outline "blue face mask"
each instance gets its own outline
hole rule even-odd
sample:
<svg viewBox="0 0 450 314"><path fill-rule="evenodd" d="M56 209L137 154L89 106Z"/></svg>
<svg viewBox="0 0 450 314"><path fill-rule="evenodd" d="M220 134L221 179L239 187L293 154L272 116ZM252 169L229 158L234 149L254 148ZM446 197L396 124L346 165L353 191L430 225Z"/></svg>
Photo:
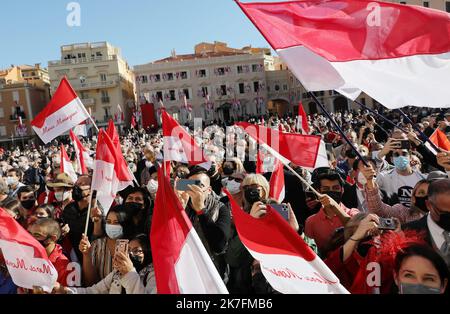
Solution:
<svg viewBox="0 0 450 314"><path fill-rule="evenodd" d="M410 162L409 157L404 156L400 156L398 157L394 157L393 161L395 166L397 170L403 171L407 169L410 164Z"/></svg>
<svg viewBox="0 0 450 314"><path fill-rule="evenodd" d="M116 225L106 224L105 230L108 237L111 239L115 240L121 238L123 235L123 229L121 225Z"/></svg>
<svg viewBox="0 0 450 314"><path fill-rule="evenodd" d="M402 294L441 294L441 290L438 288L434 288L430 287L420 284L413 284L401 283L400 285L400 289L399 293Z"/></svg>

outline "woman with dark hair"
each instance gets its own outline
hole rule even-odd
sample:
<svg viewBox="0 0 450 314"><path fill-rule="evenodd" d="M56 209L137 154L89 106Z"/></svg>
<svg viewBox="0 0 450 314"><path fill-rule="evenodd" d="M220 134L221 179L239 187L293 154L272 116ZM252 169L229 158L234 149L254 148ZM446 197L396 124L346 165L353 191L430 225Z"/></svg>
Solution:
<svg viewBox="0 0 450 314"><path fill-rule="evenodd" d="M132 238L128 247L128 254L119 251L114 258L114 270L98 283L88 288L71 288L61 287L58 283L55 287L54 292L58 293L75 294L156 294L156 284L151 254L149 239L145 234L141 234Z"/></svg>
<svg viewBox="0 0 450 314"><path fill-rule="evenodd" d="M83 235L79 248L83 255L83 277L86 285L90 286L109 275L113 269L113 261L115 250L116 240L121 239L131 239L135 234L135 227L131 216L125 205L120 205L112 208L108 213L106 217L106 224L104 230L106 236L100 238L94 241L91 245L86 235Z"/></svg>
<svg viewBox="0 0 450 314"><path fill-rule="evenodd" d="M445 262L438 253L426 244L413 244L401 250L396 256L394 270L394 280L400 294L441 294L445 293L449 279L449 271Z"/></svg>

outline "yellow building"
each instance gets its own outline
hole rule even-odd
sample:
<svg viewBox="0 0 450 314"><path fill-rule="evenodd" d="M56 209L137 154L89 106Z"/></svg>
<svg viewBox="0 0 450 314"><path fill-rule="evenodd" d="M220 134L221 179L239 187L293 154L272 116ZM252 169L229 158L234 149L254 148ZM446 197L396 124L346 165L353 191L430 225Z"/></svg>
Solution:
<svg viewBox="0 0 450 314"><path fill-rule="evenodd" d="M49 78L47 69L41 67L39 63L32 66L27 65L13 66L4 70L0 70L0 142L4 142L28 140L34 133L31 128L30 123L49 101ZM22 129L18 128L20 119L21 118L23 125Z"/></svg>
<svg viewBox="0 0 450 314"><path fill-rule="evenodd" d="M120 49L113 46L107 42L99 42L95 43L85 43L66 45L61 47L61 59L56 61L50 61L48 66L49 70L51 89L53 94L62 79L65 75L87 109L91 111L92 115L96 120L99 126L103 126L119 111L118 106L119 104L125 113L125 121L129 121L132 109L135 105L135 96L133 74L131 69L126 61L121 55Z"/></svg>

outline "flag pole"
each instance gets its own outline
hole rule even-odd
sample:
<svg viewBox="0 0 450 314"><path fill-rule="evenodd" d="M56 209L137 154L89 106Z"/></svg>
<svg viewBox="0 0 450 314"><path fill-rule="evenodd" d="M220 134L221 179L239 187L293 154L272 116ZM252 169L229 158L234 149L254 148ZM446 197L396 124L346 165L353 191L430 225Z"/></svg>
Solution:
<svg viewBox="0 0 450 314"><path fill-rule="evenodd" d="M421 135L422 139L429 143L433 149L437 152L439 152L442 150L436 146L429 138L429 137L425 135L411 119L399 108L398 111L407 121L407 122L411 124L414 129L415 130Z"/></svg>
<svg viewBox="0 0 450 314"><path fill-rule="evenodd" d="M89 202L87 215L85 227L84 234L87 236L89 221L91 212L93 196L93 192L94 192L91 187L90 199Z"/></svg>
<svg viewBox="0 0 450 314"><path fill-rule="evenodd" d="M336 121L334 120L325 108L324 106L311 91L307 93L312 97L314 101L321 109L338 131L343 137L347 143L353 150L359 159L363 162L366 167L369 167L369 165L365 160L360 153L357 148L355 148Z"/></svg>
<svg viewBox="0 0 450 314"><path fill-rule="evenodd" d="M395 128L397 128L403 132L406 133L408 133L405 129L397 125L393 122L387 118L383 115L370 108L367 106L356 100L353 101L360 106L365 109L382 119Z"/></svg>

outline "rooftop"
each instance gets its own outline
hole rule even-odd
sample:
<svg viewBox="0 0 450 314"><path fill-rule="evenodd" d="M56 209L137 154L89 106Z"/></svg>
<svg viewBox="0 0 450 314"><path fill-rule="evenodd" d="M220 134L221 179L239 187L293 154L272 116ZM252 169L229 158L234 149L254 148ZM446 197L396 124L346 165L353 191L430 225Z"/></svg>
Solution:
<svg viewBox="0 0 450 314"><path fill-rule="evenodd" d="M240 55L245 55L250 53L238 52L204 52L206 53L198 54L191 54L177 55L173 55L167 58L162 59L152 62L155 63L161 63L170 62L185 61L192 60L209 58L222 57Z"/></svg>

